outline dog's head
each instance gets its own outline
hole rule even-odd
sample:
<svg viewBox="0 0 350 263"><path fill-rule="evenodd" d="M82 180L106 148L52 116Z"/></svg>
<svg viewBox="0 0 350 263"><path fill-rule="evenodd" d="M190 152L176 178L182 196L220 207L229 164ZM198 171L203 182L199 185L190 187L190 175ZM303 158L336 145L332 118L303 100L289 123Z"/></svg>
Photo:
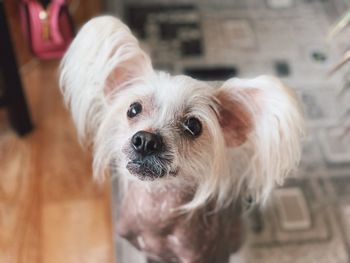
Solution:
<svg viewBox="0 0 350 263"><path fill-rule="evenodd" d="M194 199L187 207L192 208L200 206L213 197L217 200L219 206L231 203L240 193L252 195L257 199L266 199L276 182L281 182L287 173L296 166L300 157L300 140L303 130L303 121L295 95L275 78L264 76L249 80L229 79L218 88L214 88L205 83L186 76L174 76L153 70L149 56L140 49L138 42L127 27L118 20L111 17L100 17L92 20L85 25L73 42L61 64L61 86L65 99L69 103L79 136L87 142L91 142L94 148L94 172L96 177L101 177L106 169L116 165L120 176L154 183L173 182L193 186L196 191Z"/></svg>

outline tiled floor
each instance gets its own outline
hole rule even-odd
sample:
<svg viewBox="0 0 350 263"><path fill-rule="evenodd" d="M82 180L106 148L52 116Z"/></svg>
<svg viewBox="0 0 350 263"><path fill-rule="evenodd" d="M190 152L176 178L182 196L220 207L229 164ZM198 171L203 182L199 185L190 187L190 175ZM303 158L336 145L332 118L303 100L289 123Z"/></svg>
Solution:
<svg viewBox="0 0 350 263"><path fill-rule="evenodd" d="M134 1L126 3L127 21L139 35L143 37L142 44L152 54L156 67L179 73L202 70L213 79L223 79L236 75L240 77L250 77L262 74L278 75L282 80L297 91L303 103L308 129L308 136L304 143L302 162L299 172L280 190L276 194L281 202L274 201L263 214L255 213L255 218L260 216L260 233L251 229L248 235L249 253L242 253L233 257L232 262L330 262L338 263L350 261L350 117L350 66L346 66L330 78L326 75L350 44L350 29L346 30L333 41L327 44L326 37L331 26L350 6L350 1L331 0L258 0L182 1L181 13L165 0L156 2L165 6L150 7L154 1L150 0ZM144 14L142 28L135 25L129 12L135 12L135 9ZM167 38L161 33L165 23L171 33ZM189 35L194 42L187 45L186 53L182 48ZM219 68L231 69L226 72L217 72Z"/></svg>

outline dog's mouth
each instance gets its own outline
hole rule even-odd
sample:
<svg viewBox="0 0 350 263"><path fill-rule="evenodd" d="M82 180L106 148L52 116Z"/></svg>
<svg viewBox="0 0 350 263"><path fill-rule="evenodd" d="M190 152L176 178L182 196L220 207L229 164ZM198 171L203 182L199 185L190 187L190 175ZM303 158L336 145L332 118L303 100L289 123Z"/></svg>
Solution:
<svg viewBox="0 0 350 263"><path fill-rule="evenodd" d="M159 164L159 162L154 162L147 160L132 160L127 163L126 167L131 174L135 176L139 179L143 181L152 181L165 177L166 175L175 176L177 175L178 171L178 169L171 170L166 166Z"/></svg>

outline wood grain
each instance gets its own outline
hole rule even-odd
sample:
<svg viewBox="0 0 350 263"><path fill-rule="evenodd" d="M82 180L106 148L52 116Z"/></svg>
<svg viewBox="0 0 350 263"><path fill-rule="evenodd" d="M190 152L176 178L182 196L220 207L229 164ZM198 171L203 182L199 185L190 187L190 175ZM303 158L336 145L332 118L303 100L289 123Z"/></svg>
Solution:
<svg viewBox="0 0 350 263"><path fill-rule="evenodd" d="M32 115L36 128L34 132L25 138L18 138L8 126L4 117L4 113L0 111L0 263L48 263L113 262L113 254L109 183L99 186L92 181L91 174L91 156L82 150L77 141L74 128L68 113L64 108L57 84L57 62L37 62L24 70L23 79Z"/></svg>

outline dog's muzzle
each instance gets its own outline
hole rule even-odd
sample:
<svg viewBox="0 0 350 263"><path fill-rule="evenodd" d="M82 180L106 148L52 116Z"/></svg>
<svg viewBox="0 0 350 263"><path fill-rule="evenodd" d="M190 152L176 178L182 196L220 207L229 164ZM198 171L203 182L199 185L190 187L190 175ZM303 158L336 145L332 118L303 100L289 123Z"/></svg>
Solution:
<svg viewBox="0 0 350 263"><path fill-rule="evenodd" d="M126 167L129 171L132 174L136 176L141 180L145 181L147 180L149 181L154 180L158 178L162 178L166 173L166 169L162 167L157 167L152 161L146 160L135 160L128 162L128 163Z"/></svg>
<svg viewBox="0 0 350 263"><path fill-rule="evenodd" d="M167 174L170 168L171 160L167 157L166 152L166 148L161 135L144 131L139 131L135 133L131 139L131 144L132 152L130 160L126 167L130 173L136 176L141 180L154 180L158 178L161 178ZM173 174L170 171L169 174Z"/></svg>

